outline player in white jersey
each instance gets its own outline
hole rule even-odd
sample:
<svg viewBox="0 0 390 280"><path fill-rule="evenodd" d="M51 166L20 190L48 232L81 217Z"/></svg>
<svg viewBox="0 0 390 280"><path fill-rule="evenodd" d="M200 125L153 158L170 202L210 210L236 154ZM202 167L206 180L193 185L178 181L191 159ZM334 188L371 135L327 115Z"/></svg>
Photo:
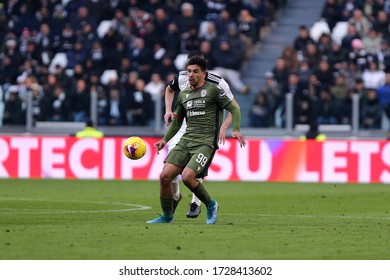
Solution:
<svg viewBox="0 0 390 280"><path fill-rule="evenodd" d="M169 126L172 113L172 106L175 92L180 91L189 86L188 81L187 71L180 71L166 88L165 93L165 101L166 109L164 117L164 121L167 126ZM232 92L226 80L217 75L207 72L205 80L219 85L227 95L229 95L238 108L240 108L234 97ZM189 210L187 213L187 218L195 218L201 213L201 202L193 193L193 195ZM229 111L220 129L219 140L219 144L225 144L226 131L232 122L232 117ZM173 209L175 210L182 197L179 187L179 180L177 176L172 182L174 198L174 204ZM186 131L186 123L184 122L180 129L170 141L169 144L168 151L172 150ZM197 180L202 180L202 177Z"/></svg>

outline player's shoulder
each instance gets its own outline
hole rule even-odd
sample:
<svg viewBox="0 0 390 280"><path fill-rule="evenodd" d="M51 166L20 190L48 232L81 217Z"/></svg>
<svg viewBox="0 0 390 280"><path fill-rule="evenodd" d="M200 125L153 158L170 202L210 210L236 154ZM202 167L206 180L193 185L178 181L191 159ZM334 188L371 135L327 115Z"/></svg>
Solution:
<svg viewBox="0 0 390 280"><path fill-rule="evenodd" d="M206 88L207 88L209 92L210 91L218 93L221 91L223 91L223 88L219 85L217 83L211 82L206 80L206 84L205 82Z"/></svg>
<svg viewBox="0 0 390 280"><path fill-rule="evenodd" d="M206 74L205 80L211 83L218 84L223 80L223 78L213 73L207 71Z"/></svg>
<svg viewBox="0 0 390 280"><path fill-rule="evenodd" d="M179 92L178 97L188 94L190 91L191 93L191 88L188 86L186 86L182 88L181 89Z"/></svg>
<svg viewBox="0 0 390 280"><path fill-rule="evenodd" d="M183 70L184 71L179 71L178 75L179 77L183 76L187 77L187 71Z"/></svg>
<svg viewBox="0 0 390 280"><path fill-rule="evenodd" d="M170 88L175 91L179 91L182 90L186 87L188 82L187 71L181 71L177 73L174 78L171 82L170 84Z"/></svg>
<svg viewBox="0 0 390 280"><path fill-rule="evenodd" d="M179 83L183 83L187 81L188 80L187 71L181 71L177 74L177 78L179 82Z"/></svg>
<svg viewBox="0 0 390 280"><path fill-rule="evenodd" d="M233 98L223 87L218 84L206 81L207 87L207 91L209 98L213 98L218 97L218 99L223 100L224 100L226 96L229 100L232 100Z"/></svg>
<svg viewBox="0 0 390 280"><path fill-rule="evenodd" d="M207 87L214 88L220 88L220 86L216 83L211 81L205 80L205 85L207 85Z"/></svg>

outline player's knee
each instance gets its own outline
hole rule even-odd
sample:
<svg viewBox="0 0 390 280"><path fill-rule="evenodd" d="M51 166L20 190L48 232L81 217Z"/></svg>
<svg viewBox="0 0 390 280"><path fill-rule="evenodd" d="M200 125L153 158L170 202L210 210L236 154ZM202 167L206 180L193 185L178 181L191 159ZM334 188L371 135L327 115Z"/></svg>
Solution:
<svg viewBox="0 0 390 280"><path fill-rule="evenodd" d="M190 188L191 188L195 187L194 183L198 184L198 180L197 182L196 179L194 175L187 173L186 174L182 174L182 180L185 185Z"/></svg>
<svg viewBox="0 0 390 280"><path fill-rule="evenodd" d="M164 185L171 183L171 176L165 172L161 172L160 175L160 182L163 186Z"/></svg>

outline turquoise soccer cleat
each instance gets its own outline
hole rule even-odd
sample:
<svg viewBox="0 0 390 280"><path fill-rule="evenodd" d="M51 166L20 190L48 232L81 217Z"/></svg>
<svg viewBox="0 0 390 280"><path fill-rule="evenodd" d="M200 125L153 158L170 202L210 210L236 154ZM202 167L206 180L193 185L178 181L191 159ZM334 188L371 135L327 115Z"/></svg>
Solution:
<svg viewBox="0 0 390 280"><path fill-rule="evenodd" d="M149 220L145 223L154 224L169 223L173 223L174 221L173 215L167 217L162 215L160 217L150 220Z"/></svg>
<svg viewBox="0 0 390 280"><path fill-rule="evenodd" d="M215 224L217 220L218 212L219 205L218 205L217 201L213 200L212 200L207 207L207 211L206 224Z"/></svg>

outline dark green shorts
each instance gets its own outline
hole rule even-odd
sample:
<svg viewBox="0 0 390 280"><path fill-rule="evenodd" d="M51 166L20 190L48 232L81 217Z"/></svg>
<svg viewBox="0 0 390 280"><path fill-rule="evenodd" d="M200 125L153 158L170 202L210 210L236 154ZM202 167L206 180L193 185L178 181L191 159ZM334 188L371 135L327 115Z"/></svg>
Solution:
<svg viewBox="0 0 390 280"><path fill-rule="evenodd" d="M186 167L186 166L190 168L196 173L198 178L202 178L206 176L208 168L212 160L216 150L209 146L202 143L198 143L190 141L185 139L181 139L177 144L169 153L165 160L165 162L173 164L182 168Z"/></svg>

